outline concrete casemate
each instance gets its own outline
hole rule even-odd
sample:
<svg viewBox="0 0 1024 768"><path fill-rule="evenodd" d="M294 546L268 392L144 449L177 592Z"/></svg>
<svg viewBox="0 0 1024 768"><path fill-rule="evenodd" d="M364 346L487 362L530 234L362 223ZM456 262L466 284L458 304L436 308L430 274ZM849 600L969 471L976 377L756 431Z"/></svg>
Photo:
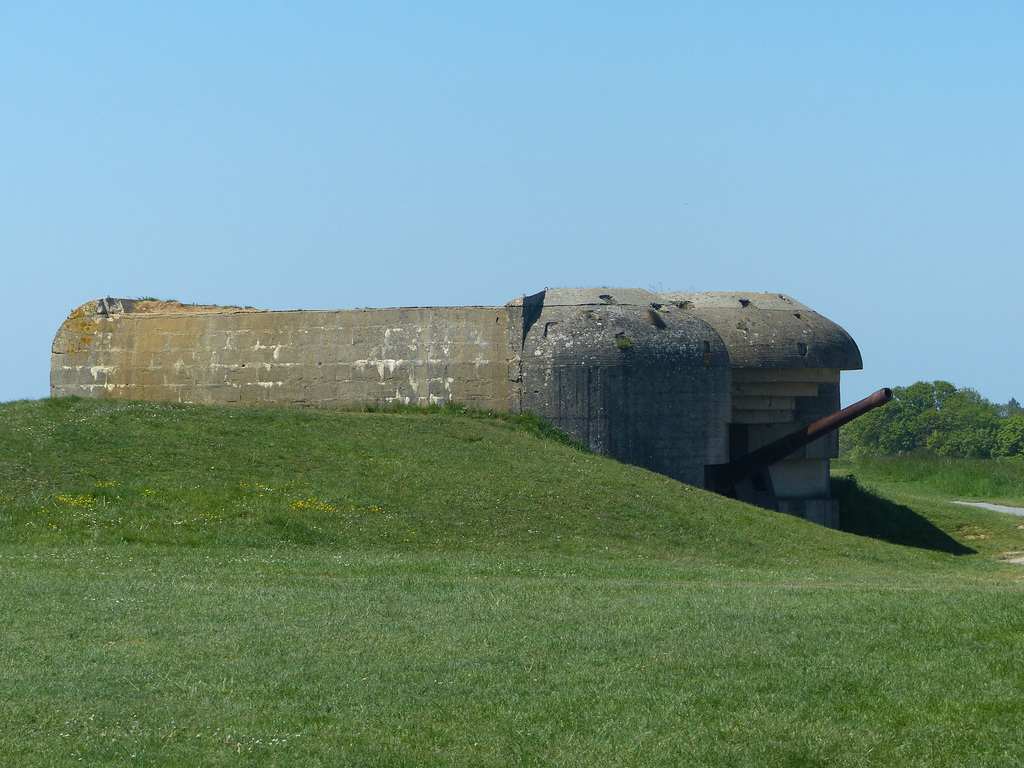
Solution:
<svg viewBox="0 0 1024 768"><path fill-rule="evenodd" d="M319 311L274 311L109 298L87 302L70 314L56 334L52 349L51 394L221 404L350 408L367 405L464 403L468 407L515 413L534 411L596 451L701 487L706 465L726 462L839 409L839 371L861 368L861 354L844 329L786 295L766 293L683 293L603 288L547 290L500 306L384 308ZM835 528L839 512L829 496L829 458L838 455L837 435L825 436L770 469L778 509Z"/></svg>

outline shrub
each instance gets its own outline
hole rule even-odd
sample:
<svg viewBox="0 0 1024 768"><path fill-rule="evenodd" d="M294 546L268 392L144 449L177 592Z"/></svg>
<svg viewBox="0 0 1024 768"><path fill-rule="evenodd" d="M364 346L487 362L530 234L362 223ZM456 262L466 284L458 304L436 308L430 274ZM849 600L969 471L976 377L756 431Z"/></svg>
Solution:
<svg viewBox="0 0 1024 768"><path fill-rule="evenodd" d="M1024 414L1010 416L1003 420L998 432L995 443L995 455L1001 457L1024 456Z"/></svg>

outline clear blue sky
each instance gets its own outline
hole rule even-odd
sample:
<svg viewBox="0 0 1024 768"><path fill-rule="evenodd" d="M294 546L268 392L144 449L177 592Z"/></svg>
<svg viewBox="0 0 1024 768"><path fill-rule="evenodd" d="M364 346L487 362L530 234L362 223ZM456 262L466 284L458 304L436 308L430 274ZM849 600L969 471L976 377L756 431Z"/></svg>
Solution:
<svg viewBox="0 0 1024 768"><path fill-rule="evenodd" d="M674 290L774 291L789 294L844 326L860 344L866 370L843 378L846 403L881 387L943 378L999 402L1024 397L1024 4L1013 2L513 2L14 2L0 5L0 237L5 313L0 347L0 401L48 395L49 345L68 312L93 298L148 296L276 309L500 303L549 287L606 285Z"/></svg>

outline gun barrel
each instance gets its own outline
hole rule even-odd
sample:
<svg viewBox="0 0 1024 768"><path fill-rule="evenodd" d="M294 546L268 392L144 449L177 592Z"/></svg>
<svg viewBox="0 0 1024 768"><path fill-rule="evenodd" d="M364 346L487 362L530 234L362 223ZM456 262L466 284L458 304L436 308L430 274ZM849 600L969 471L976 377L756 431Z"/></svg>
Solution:
<svg viewBox="0 0 1024 768"><path fill-rule="evenodd" d="M707 466L705 470L705 485L706 489L729 494L739 482L783 459L820 437L842 426L865 413L889 402L893 396L891 388L882 388L871 395L847 407L751 452L728 463Z"/></svg>

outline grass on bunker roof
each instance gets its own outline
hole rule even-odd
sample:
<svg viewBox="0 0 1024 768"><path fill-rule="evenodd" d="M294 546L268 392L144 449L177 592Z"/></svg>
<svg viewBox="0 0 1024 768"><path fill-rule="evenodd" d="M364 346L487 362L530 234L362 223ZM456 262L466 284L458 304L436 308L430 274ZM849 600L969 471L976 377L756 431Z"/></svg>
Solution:
<svg viewBox="0 0 1024 768"><path fill-rule="evenodd" d="M983 540L948 525L936 498L920 503L875 480L859 478L851 503L909 509L898 543L824 528L720 498L536 435L536 423L447 412L385 414L211 407L65 399L0 404L0 608L5 619L0 654L0 747L8 765L93 764L568 765L1003 765L1024 760L1019 728L1023 655L1020 568L999 562L1002 550L1024 549L1024 533L985 510L955 512L989 532Z"/></svg>

